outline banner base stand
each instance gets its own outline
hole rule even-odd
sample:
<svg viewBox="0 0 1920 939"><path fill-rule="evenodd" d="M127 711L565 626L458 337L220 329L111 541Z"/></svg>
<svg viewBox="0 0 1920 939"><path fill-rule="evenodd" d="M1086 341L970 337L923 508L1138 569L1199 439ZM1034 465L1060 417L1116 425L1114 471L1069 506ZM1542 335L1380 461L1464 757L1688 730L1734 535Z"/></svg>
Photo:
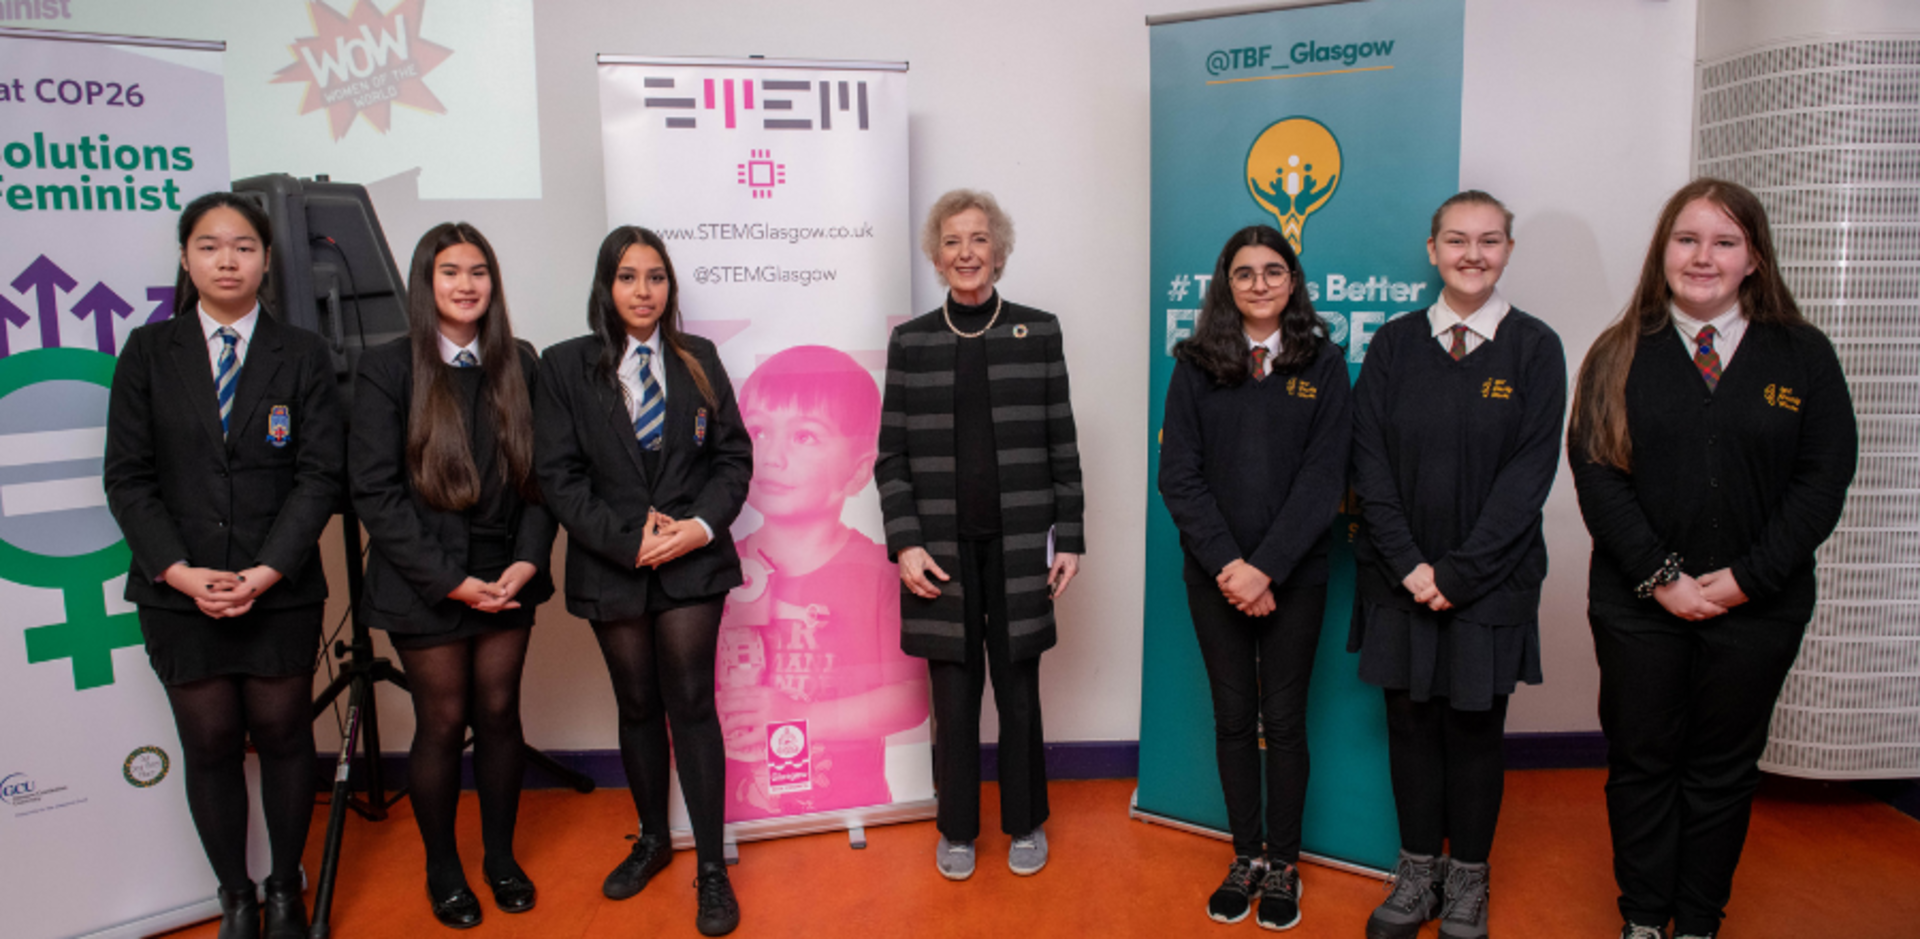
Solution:
<svg viewBox="0 0 1920 939"><path fill-rule="evenodd" d="M1137 788L1130 799L1128 812L1129 818L1149 824L1158 825L1222 841L1232 841L1231 834L1213 828L1141 810L1137 805L1138 793ZM1351 862L1302 851L1300 856L1301 862L1381 880L1388 880L1391 872Z"/></svg>
<svg viewBox="0 0 1920 939"><path fill-rule="evenodd" d="M926 799L876 806L837 810L802 815L761 819L726 824L724 836L729 865L737 863L737 845L744 842L838 831L848 831L852 849L865 847L867 828L934 819L937 813L937 799ZM691 849L694 845L691 830L686 828L673 828L670 833L674 850Z"/></svg>

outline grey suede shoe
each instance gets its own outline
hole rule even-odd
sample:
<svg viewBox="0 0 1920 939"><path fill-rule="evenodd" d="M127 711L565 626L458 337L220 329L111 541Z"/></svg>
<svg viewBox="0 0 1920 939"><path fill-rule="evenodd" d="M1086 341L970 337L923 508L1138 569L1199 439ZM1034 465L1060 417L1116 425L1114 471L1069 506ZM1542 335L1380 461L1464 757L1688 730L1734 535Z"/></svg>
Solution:
<svg viewBox="0 0 1920 939"><path fill-rule="evenodd" d="M1391 883L1391 894L1372 913L1365 928L1368 939L1413 939L1425 923L1439 916L1444 901L1443 886L1446 876L1447 858L1413 854L1402 849Z"/></svg>
<svg viewBox="0 0 1920 939"><path fill-rule="evenodd" d="M1030 833L1014 838L1009 853L1009 866L1014 875L1029 876L1037 873L1046 865L1048 858L1048 845L1043 829L1037 827Z"/></svg>
<svg viewBox="0 0 1920 939"><path fill-rule="evenodd" d="M959 881L968 879L973 875L976 865L975 846L973 842L953 843L943 836L938 841L936 852L936 863L942 875L950 880Z"/></svg>
<svg viewBox="0 0 1920 939"><path fill-rule="evenodd" d="M1488 939L1489 866L1485 863L1469 863L1456 860L1448 862L1444 889L1445 901L1441 913L1439 936L1443 939Z"/></svg>

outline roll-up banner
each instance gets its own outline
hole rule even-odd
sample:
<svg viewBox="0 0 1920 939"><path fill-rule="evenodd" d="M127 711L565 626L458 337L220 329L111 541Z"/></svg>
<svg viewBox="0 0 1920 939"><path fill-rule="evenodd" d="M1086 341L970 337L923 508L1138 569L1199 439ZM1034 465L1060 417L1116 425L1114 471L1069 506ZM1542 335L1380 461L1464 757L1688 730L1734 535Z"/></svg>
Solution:
<svg viewBox="0 0 1920 939"><path fill-rule="evenodd" d="M931 817L933 808L925 664L900 653L898 575L886 556L882 519L872 478L888 332L908 315L913 241L908 214L906 65L902 63L599 56L599 70L609 225L641 224L662 236L677 276L684 328L716 343L754 440L755 467L745 509L733 527L747 582L729 594L721 627L715 687L727 752L728 836L741 840ZM686 821L676 802L676 841Z"/></svg>
<svg viewBox="0 0 1920 939"><path fill-rule="evenodd" d="M130 555L107 507L101 479L108 392L116 355L132 328L170 317L179 255L174 230L181 208L196 195L228 185L221 44L0 29L0 370L0 701L9 717L0 723L0 900L7 936L146 935L216 914L215 883L187 811L177 735L162 688L147 661L134 608L122 600Z"/></svg>
<svg viewBox="0 0 1920 939"><path fill-rule="evenodd" d="M1264 223L1280 229L1298 251L1315 306L1357 377L1371 336L1391 316L1430 305L1440 286L1424 252L1429 215L1458 185L1464 0L1374 0L1213 16L1190 14L1150 19L1152 136L1151 339L1148 510L1140 769L1135 815L1214 833L1226 830L1227 817L1214 757L1211 700L1186 601L1179 536L1157 493L1158 443L1174 343L1190 334L1221 246L1241 226ZM1357 656L1345 651L1354 593L1353 535L1357 518L1343 514L1336 520L1333 570L1308 705L1311 771L1302 844L1315 860L1372 870L1391 869L1400 847L1386 756L1383 695L1357 679Z"/></svg>

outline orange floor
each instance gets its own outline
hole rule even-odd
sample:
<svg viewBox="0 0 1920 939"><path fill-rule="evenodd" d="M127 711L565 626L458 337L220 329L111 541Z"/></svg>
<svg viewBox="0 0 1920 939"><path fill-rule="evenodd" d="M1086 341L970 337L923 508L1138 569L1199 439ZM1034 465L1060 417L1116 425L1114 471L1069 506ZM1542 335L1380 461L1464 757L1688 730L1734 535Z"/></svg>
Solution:
<svg viewBox="0 0 1920 939"><path fill-rule="evenodd" d="M1132 780L1054 783L1050 866L1034 878L1015 878L1003 865L1008 838L999 834L989 793L979 873L968 883L946 883L933 867L934 827L926 822L868 830L869 848L852 851L843 833L746 844L731 877L744 907L739 937L850 937L1257 936L1252 919L1228 927L1206 921L1202 906L1230 860L1224 843L1127 819ZM1759 801L1723 938L1846 937L1850 939L1909 939L1920 935L1920 823L1845 786L1770 779ZM590 795L544 789L526 793L519 832L520 860L540 887L539 906L523 916L501 915L481 889L486 918L470 937L695 937L692 853L684 852L639 897L616 904L599 895L600 880L626 850L620 835L633 827L633 809L624 792L603 790ZM1613 937L1617 931L1599 770L1511 772L1493 867L1492 928L1502 937ZM432 921L424 891L420 842L404 802L387 822L372 824L351 816L333 934L344 939L426 939L452 934ZM1356 938L1384 891L1380 881L1308 865L1304 870L1304 920L1291 936ZM478 813L469 793L461 809L461 839L470 877L479 885ZM325 814L320 812L308 847L307 869L317 872ZM170 934L179 939L214 939L208 924Z"/></svg>

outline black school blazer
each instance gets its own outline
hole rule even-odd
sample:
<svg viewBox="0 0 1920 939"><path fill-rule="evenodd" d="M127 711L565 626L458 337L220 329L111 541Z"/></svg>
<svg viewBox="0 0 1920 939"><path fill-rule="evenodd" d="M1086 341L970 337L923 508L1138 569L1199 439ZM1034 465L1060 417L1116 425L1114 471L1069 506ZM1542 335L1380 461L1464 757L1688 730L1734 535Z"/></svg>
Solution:
<svg viewBox="0 0 1920 939"><path fill-rule="evenodd" d="M591 334L555 345L543 354L535 406L536 468L546 504L569 534L565 588L568 612L585 619L604 621L636 618L646 613L648 589L656 584L672 598L690 600L721 594L743 583L738 556L729 528L743 505L752 472L752 445L737 408L733 387L711 341L688 335L681 340L704 368L718 403L709 407L679 356L663 349L668 405L657 479L648 473L619 386L595 369L604 343ZM698 516L713 530L713 541L649 572L635 568L649 506L679 520Z"/></svg>
<svg viewBox="0 0 1920 939"><path fill-rule="evenodd" d="M367 351L359 362L348 451L348 470L354 507L372 539L361 603L373 614L369 621L394 633L442 634L457 627L467 606L446 597L470 575L466 565L470 537L469 512L432 509L413 488L406 454L413 377L411 338L402 338ZM524 503L513 486L506 485L510 529L515 532L513 560L533 563L538 570L515 597L523 607L533 607L551 598L555 590L549 571L556 524L542 505ZM531 402L536 386L537 359L529 345L518 348Z"/></svg>
<svg viewBox="0 0 1920 939"><path fill-rule="evenodd" d="M111 389L103 477L109 506L133 555L125 598L137 604L192 611L195 601L157 580L175 562L230 571L266 564L284 577L256 601L257 608L274 609L324 602L328 589L315 544L343 497L344 428L337 400L336 379L325 344L317 335L283 325L264 312L258 318L238 380L227 436L223 441L207 341L195 312L133 330L118 360ZM283 414L289 432L280 446L269 435L270 419Z"/></svg>

